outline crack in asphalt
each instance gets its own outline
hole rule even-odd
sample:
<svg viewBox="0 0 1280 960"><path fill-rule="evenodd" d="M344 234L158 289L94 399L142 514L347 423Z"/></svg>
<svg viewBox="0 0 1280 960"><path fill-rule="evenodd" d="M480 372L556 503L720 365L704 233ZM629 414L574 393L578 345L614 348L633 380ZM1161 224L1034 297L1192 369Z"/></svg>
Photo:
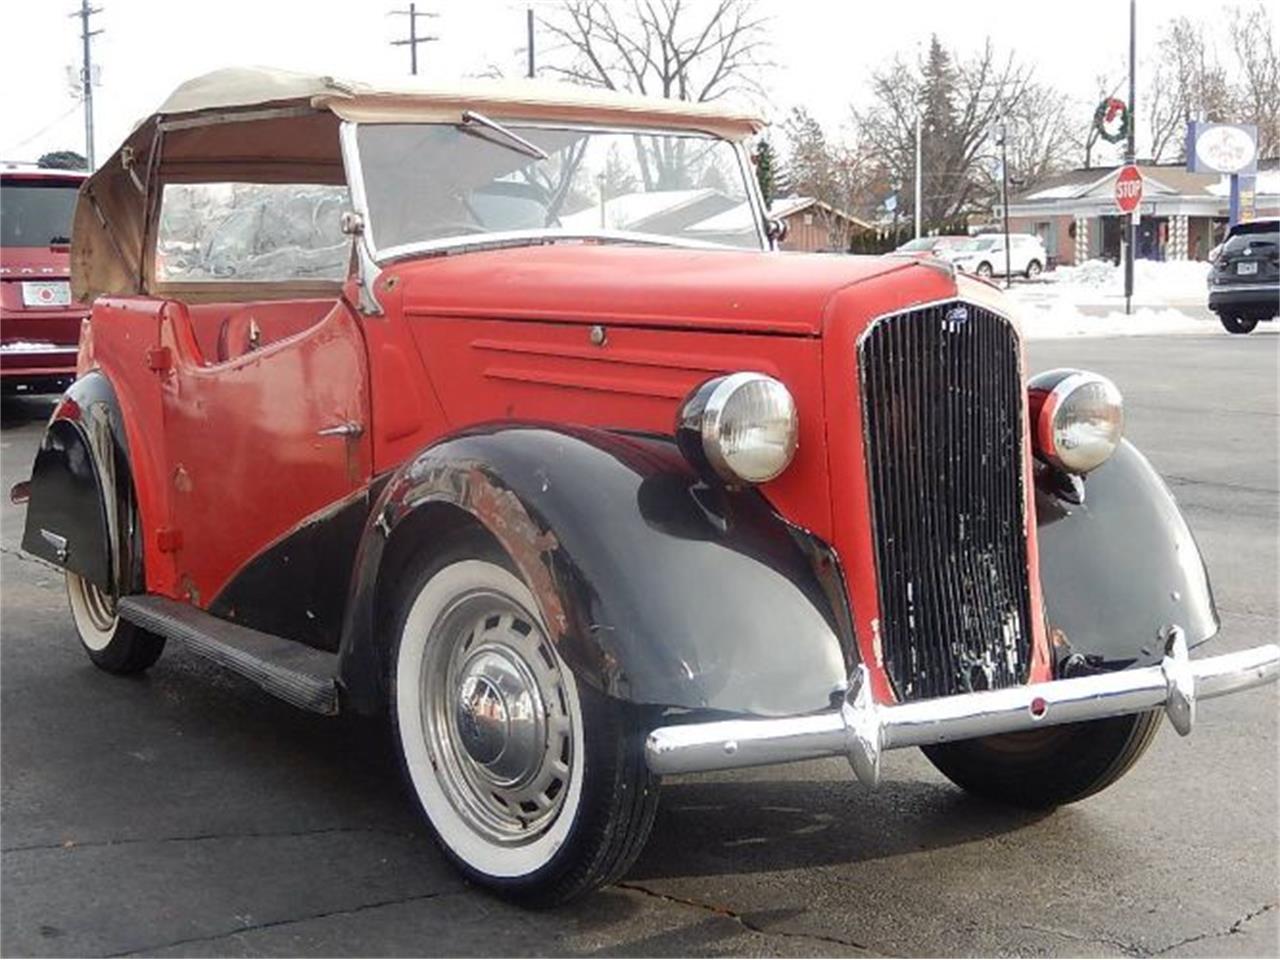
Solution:
<svg viewBox="0 0 1280 960"><path fill-rule="evenodd" d="M1155 950L1149 950L1137 944L1104 935L1084 934L1062 929L1028 924L1018 924L1021 929L1054 935L1077 942L1109 945L1132 957L1157 957L1165 955L1181 947L1206 940L1238 934L1246 923L1277 907L1277 903L1269 903L1247 914L1235 921L1226 929L1196 934Z"/></svg>
<svg viewBox="0 0 1280 960"><path fill-rule="evenodd" d="M1278 904L1272 901L1234 921L1226 930L1212 931L1185 938L1154 952L1151 956L1160 956L1168 953L1183 946L1205 940L1234 935L1240 933L1244 925L1259 916L1276 908Z"/></svg>
<svg viewBox="0 0 1280 960"><path fill-rule="evenodd" d="M413 837L413 833L402 833L375 827L327 827L296 831L268 831L222 832L156 837L146 837L80 841L71 840L58 842L22 845L0 848L2 854L50 851L62 851L145 844L199 842L211 840L271 839L347 833L359 833L382 834L395 837Z"/></svg>
<svg viewBox="0 0 1280 960"><path fill-rule="evenodd" d="M61 573L63 569L53 564L27 553L19 548L4 546L0 546L0 554L12 557L23 562Z"/></svg>
<svg viewBox="0 0 1280 960"><path fill-rule="evenodd" d="M1238 492L1264 495L1274 497L1277 493L1276 489L1237 483L1233 483L1215 480L1200 479L1173 474L1162 474L1163 479L1171 486L1198 486L1211 487Z"/></svg>
<svg viewBox="0 0 1280 960"><path fill-rule="evenodd" d="M1019 928L1024 930L1052 935L1077 942L1085 943L1104 944L1115 947L1125 954L1131 956L1143 956L1145 951L1135 944L1103 935L1080 934L1069 930L1032 924L1020 923Z"/></svg>
<svg viewBox="0 0 1280 960"><path fill-rule="evenodd" d="M734 921L746 930L766 937L773 936L788 938L807 939L844 946L887 957L895 955L879 952L865 944L855 941L818 933L809 933L762 927L731 908L707 903L657 891L633 882L620 882L613 884L616 888L634 891L659 900L691 907Z"/></svg>
<svg viewBox="0 0 1280 960"><path fill-rule="evenodd" d="M154 944L103 955L107 957L128 957L148 954L190 944L209 942L240 935L246 933L339 916L350 916L369 910L408 903L438 899L461 894L463 890L450 890L378 901L354 907L333 909L312 914L242 926L213 934L184 938L159 944Z"/></svg>

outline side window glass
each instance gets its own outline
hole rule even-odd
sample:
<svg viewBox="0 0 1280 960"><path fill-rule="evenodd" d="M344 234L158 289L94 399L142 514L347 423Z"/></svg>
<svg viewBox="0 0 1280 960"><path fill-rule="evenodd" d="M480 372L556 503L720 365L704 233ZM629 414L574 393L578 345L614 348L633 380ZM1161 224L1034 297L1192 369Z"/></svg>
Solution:
<svg viewBox="0 0 1280 960"><path fill-rule="evenodd" d="M157 235L155 280L162 283L321 280L342 281L346 275L351 241L341 232L341 214L349 205L347 187L321 184L172 183L164 185Z"/></svg>

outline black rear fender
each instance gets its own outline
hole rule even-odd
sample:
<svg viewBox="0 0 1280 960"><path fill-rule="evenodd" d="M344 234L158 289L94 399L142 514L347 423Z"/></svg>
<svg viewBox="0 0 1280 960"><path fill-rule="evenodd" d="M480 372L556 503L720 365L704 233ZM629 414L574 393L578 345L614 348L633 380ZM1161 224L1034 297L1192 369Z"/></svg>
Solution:
<svg viewBox="0 0 1280 960"><path fill-rule="evenodd" d="M137 579L137 571L130 568L139 552L125 549L132 532L133 519L127 442L115 392L106 376L95 370L74 382L62 397L51 418L34 463L22 545L26 552L69 570L113 593Z"/></svg>

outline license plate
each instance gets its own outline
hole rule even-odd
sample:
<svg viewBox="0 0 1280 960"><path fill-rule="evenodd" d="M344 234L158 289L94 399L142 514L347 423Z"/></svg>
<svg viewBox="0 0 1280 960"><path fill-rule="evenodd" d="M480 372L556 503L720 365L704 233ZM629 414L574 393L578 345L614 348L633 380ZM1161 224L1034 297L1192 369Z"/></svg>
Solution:
<svg viewBox="0 0 1280 960"><path fill-rule="evenodd" d="M1237 264L1237 275L1252 275L1258 273L1258 264L1255 262L1241 262Z"/></svg>
<svg viewBox="0 0 1280 960"><path fill-rule="evenodd" d="M69 285L67 281L52 281L48 282L22 282L22 295L24 305L28 307L47 307L66 306L71 303Z"/></svg>

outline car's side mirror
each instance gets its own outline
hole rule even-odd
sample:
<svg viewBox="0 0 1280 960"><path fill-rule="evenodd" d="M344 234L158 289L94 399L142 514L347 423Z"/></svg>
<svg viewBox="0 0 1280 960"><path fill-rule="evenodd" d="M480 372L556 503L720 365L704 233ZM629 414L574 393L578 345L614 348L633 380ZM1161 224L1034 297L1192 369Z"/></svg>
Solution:
<svg viewBox="0 0 1280 960"><path fill-rule="evenodd" d="M766 233L769 240L775 243L781 243L786 237L788 233L788 225L786 220L779 218L767 218L766 223Z"/></svg>

